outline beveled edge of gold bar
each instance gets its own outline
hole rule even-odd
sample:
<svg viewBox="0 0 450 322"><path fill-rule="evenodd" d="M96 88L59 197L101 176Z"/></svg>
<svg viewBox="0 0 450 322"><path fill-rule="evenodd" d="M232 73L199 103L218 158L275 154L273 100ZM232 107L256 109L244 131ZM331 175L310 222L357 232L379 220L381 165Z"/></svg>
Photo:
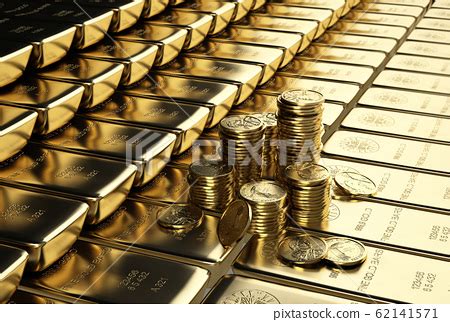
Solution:
<svg viewBox="0 0 450 322"><path fill-rule="evenodd" d="M88 47L102 40L105 36L111 24L113 17L113 11L108 11L95 18L92 18L82 24L76 24L77 29L75 35L73 46L77 49L83 49Z"/></svg>
<svg viewBox="0 0 450 322"><path fill-rule="evenodd" d="M0 245L0 258L2 259L0 262L0 283L2 286L0 289L0 303L6 303L16 290L21 279L25 268L26 263L28 259L28 254L23 250L13 247L4 245ZM9 261L5 263L6 259ZM6 258L4 257L9 256ZM9 266L2 266L7 265Z"/></svg>
<svg viewBox="0 0 450 322"><path fill-rule="evenodd" d="M128 3L123 4L119 7L114 7L113 8L114 4L110 4L113 9L113 17L110 25L109 30L113 32L119 32L131 27L137 22L143 11L144 7L144 0L134 0Z"/></svg>
<svg viewBox="0 0 450 322"><path fill-rule="evenodd" d="M5 56L0 57L0 70L2 71L0 77L0 87L5 86L15 81L23 74L28 63L30 59L33 49L32 45L23 44L22 48L15 50L9 54Z"/></svg>
<svg viewBox="0 0 450 322"><path fill-rule="evenodd" d="M145 18L150 18L164 11L169 4L170 0L144 0L145 2L144 8L142 13L142 17Z"/></svg>

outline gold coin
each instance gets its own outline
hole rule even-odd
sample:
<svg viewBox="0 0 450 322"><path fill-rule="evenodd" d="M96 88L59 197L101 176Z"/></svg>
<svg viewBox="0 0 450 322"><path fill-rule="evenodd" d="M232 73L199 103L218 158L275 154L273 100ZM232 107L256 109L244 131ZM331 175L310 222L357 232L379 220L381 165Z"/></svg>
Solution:
<svg viewBox="0 0 450 322"><path fill-rule="evenodd" d="M355 240L349 238L339 237L333 237L325 239L328 246L328 253L325 259L338 266L353 266L361 264L366 260L367 256L367 252L365 246L361 243Z"/></svg>
<svg viewBox="0 0 450 322"><path fill-rule="evenodd" d="M246 202L241 200L237 200L230 204L224 212L220 219L217 230L219 240L223 246L227 247L232 245L243 237L248 228L251 221L251 210L249 206Z"/></svg>
<svg viewBox="0 0 450 322"><path fill-rule="evenodd" d="M245 199L253 203L262 204L270 203L279 202L287 197L287 193L286 190L276 183L272 181L258 181L254 182L248 183L242 186L240 190L240 195Z"/></svg>
<svg viewBox="0 0 450 322"><path fill-rule="evenodd" d="M167 208L161 209L157 215L158 220L158 224L165 228L172 229L187 229L191 228L196 227L201 224L204 215L201 209L193 205L172 205Z"/></svg>
<svg viewBox="0 0 450 322"><path fill-rule="evenodd" d="M200 160L192 163L189 168L190 173L196 176L217 178L226 175L230 175L233 171L233 167L226 164L220 161L212 160Z"/></svg>
<svg viewBox="0 0 450 322"><path fill-rule="evenodd" d="M292 181L296 182L300 185L307 186L314 186L322 184L330 179L330 174L328 170L324 167L318 164L310 162L303 163L296 163L285 168L285 173L287 178Z"/></svg>
<svg viewBox="0 0 450 322"><path fill-rule="evenodd" d="M369 178L359 173L353 172L340 172L335 175L334 180L337 186L342 190L348 194L354 196L371 196L375 194L377 190L376 184Z"/></svg>
<svg viewBox="0 0 450 322"><path fill-rule="evenodd" d="M303 234L305 235L300 235L285 237L279 245L278 250L279 255L285 260L290 263L298 265L309 265L317 263L324 259L327 253L328 247L326 242L321 238L315 236L309 235Z"/></svg>

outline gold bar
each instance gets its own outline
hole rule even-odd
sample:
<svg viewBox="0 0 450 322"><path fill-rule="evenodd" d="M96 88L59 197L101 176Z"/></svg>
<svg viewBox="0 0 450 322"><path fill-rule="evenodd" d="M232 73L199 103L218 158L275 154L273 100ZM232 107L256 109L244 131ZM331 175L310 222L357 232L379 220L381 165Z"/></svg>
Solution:
<svg viewBox="0 0 450 322"><path fill-rule="evenodd" d="M273 95L279 95L283 92L289 89L294 89L305 88L316 91L322 94L327 101L348 104L353 101L359 91L359 86L356 85L333 82L304 78L298 78L283 76L276 76L257 90L258 93Z"/></svg>
<svg viewBox="0 0 450 322"><path fill-rule="evenodd" d="M126 198L134 180L136 169L135 165L92 157L83 156L71 153L42 148L33 144L29 144L22 152L14 157L0 164L0 181L8 184L43 193L49 193L86 202L90 207L86 220L87 224L95 224L103 220L116 210Z"/></svg>
<svg viewBox="0 0 450 322"><path fill-rule="evenodd" d="M209 110L207 107L192 105L166 100L128 96L120 94L114 94L111 98L96 108L83 115L84 117L102 121L148 128L154 130L172 133L176 136L172 153L177 155L187 150L200 135L205 127L209 114Z"/></svg>
<svg viewBox="0 0 450 322"><path fill-rule="evenodd" d="M445 9L437 8L431 8L425 13L425 17L430 18L431 18L450 19L450 11Z"/></svg>
<svg viewBox="0 0 450 322"><path fill-rule="evenodd" d="M434 7L450 9L450 2L447 0L435 0L432 5L432 7Z"/></svg>
<svg viewBox="0 0 450 322"><path fill-rule="evenodd" d="M405 303L448 303L448 289L446 281L448 274L448 262L370 246L366 246L368 254L366 261L356 268L344 270L324 265L312 268L287 266L277 258L276 241L256 239L248 245L238 260L237 267L257 273L266 275L266 279L273 281L280 281L288 279L294 282L309 283L328 289L328 294L342 296L342 292L361 296L376 302L388 300ZM429 284L431 280L432 292L424 284ZM299 230L293 233L301 233Z"/></svg>
<svg viewBox="0 0 450 322"><path fill-rule="evenodd" d="M157 18L145 23L152 26L157 25L168 25L174 27L185 29L187 32L187 36L183 48L186 49L190 49L198 45L205 40L212 25L213 19L211 15L207 14L191 12L175 11L172 10L157 17Z"/></svg>
<svg viewBox="0 0 450 322"><path fill-rule="evenodd" d="M231 21L234 22L238 21L245 17L249 12L252 8L252 6L254 2L254 0L221 0L221 2L229 2L234 3L236 7L235 12L233 16Z"/></svg>
<svg viewBox="0 0 450 322"><path fill-rule="evenodd" d="M13 294L17 288L21 280L24 269L28 258L28 254L24 251L17 248L12 247L8 246L0 245L0 303L6 303Z"/></svg>
<svg viewBox="0 0 450 322"><path fill-rule="evenodd" d="M391 14L402 15L412 16L416 18L421 17L424 12L424 8L419 7L415 6L404 5L392 4L376 3L372 3L362 2L356 9L366 12Z"/></svg>
<svg viewBox="0 0 450 322"><path fill-rule="evenodd" d="M213 59L189 57L181 56L165 66L164 69L159 70L158 73L164 75L206 79L210 81L218 81L231 84L237 86L238 90L234 104L240 104L252 94L256 88L261 77L262 72L262 68L259 66L234 62L227 62Z"/></svg>
<svg viewBox="0 0 450 322"><path fill-rule="evenodd" d="M363 0L363 2L376 3L394 4L401 5L417 6L425 8L429 7L431 0ZM436 0L437 3L440 0Z"/></svg>
<svg viewBox="0 0 450 322"><path fill-rule="evenodd" d="M362 66L355 66L343 64L308 60L300 56L296 56L288 65L278 72L278 75L296 77L308 77L329 80L333 80L359 84L357 85L362 85L366 84L373 74L373 68Z"/></svg>
<svg viewBox="0 0 450 322"><path fill-rule="evenodd" d="M170 0L170 4L171 6L175 6L181 4L185 2L185 0Z"/></svg>
<svg viewBox="0 0 450 322"><path fill-rule="evenodd" d="M121 40L137 42L141 42L145 44L149 44L158 46L158 52L154 64L156 66L160 66L169 62L178 56L182 49L186 40L188 34L187 30L169 26L152 25L147 23L142 23L131 30L114 36L116 39Z"/></svg>
<svg viewBox="0 0 450 322"><path fill-rule="evenodd" d="M65 60L63 62L38 72L38 78L63 81L84 86L84 91L81 106L85 108L90 108L101 103L110 97L114 92L119 84L124 69L123 65L109 62L83 58L74 58L76 57Z"/></svg>
<svg viewBox="0 0 450 322"><path fill-rule="evenodd" d="M435 95L424 93L398 90L394 89L386 88L372 87L367 90L358 103L367 106L374 106L392 110L396 110L417 113L434 116L445 116L450 117L450 97L442 95Z"/></svg>
<svg viewBox="0 0 450 322"><path fill-rule="evenodd" d="M302 42L297 52L301 52L307 48L315 38L318 38L319 24L317 21L307 20L303 20L295 18L285 17L273 17L269 15L258 14L252 13L238 24L246 27L262 29L295 33L302 35Z"/></svg>
<svg viewBox="0 0 450 322"><path fill-rule="evenodd" d="M450 32L448 31L439 30L423 29L416 29L411 32L407 39L410 40L421 41L434 44L435 43L437 43L450 44Z"/></svg>
<svg viewBox="0 0 450 322"><path fill-rule="evenodd" d="M374 82L375 85L413 90L436 93L438 94L445 93L450 93L450 77L446 76L433 75L429 74L417 73L403 71L385 70L378 75Z"/></svg>
<svg viewBox="0 0 450 322"><path fill-rule="evenodd" d="M271 16L287 17L303 19L307 20L311 20L319 22L320 26L316 38L317 38L323 34L327 28L331 26L332 21L334 12L330 9L313 8L303 7L297 7L294 5L282 5L275 3L269 3L265 5L265 13Z"/></svg>
<svg viewBox="0 0 450 322"><path fill-rule="evenodd" d="M210 112L206 126L208 128L217 124L228 112L231 108L237 94L238 88L234 85L217 82L179 77L162 75L157 73L150 73L148 79L146 78L124 90L125 94L154 98L165 98L169 97L173 100L188 103L198 104L209 108Z"/></svg>
<svg viewBox="0 0 450 322"><path fill-rule="evenodd" d="M304 287L296 288L268 282L257 279L236 275L226 275L214 287L203 302L206 304L357 304L357 301L310 291L305 289Z"/></svg>
<svg viewBox="0 0 450 322"><path fill-rule="evenodd" d="M0 105L0 162L2 162L16 154L28 143L29 138L30 138L38 116L37 112L30 111L28 110L10 106Z"/></svg>
<svg viewBox="0 0 450 322"><path fill-rule="evenodd" d="M110 26L108 31L115 32L119 32L133 26L137 22L143 11L144 5L144 0L135 0L131 1L125 0L109 0L105 1L93 0L77 0L77 3L84 8L96 7L103 8L107 8L112 10L113 14Z"/></svg>
<svg viewBox="0 0 450 322"><path fill-rule="evenodd" d="M164 167L169 162L176 139L176 134L140 128L127 125L122 125L114 124L92 120L88 120L82 117L75 117L64 127L51 133L35 142L37 144L50 148L79 154L90 155L134 164L137 170L133 185L136 186L141 186L147 183L155 177Z"/></svg>
<svg viewBox="0 0 450 322"><path fill-rule="evenodd" d="M448 237L450 232L447 215L372 202L365 201L355 202L334 200L331 207L329 220L321 224L308 224L307 228L313 230L331 234L336 234L364 240L378 244L409 249L422 253L426 256L438 256L447 261L450 256L450 241Z"/></svg>
<svg viewBox="0 0 450 322"><path fill-rule="evenodd" d="M71 26L45 21L17 21L12 18L2 17L0 20L0 26L2 30L0 38L13 41L18 41L32 46L30 61L31 66L38 68L42 68L60 60L66 55L70 48L74 39L76 32L76 28Z"/></svg>
<svg viewBox="0 0 450 322"><path fill-rule="evenodd" d="M254 45L250 45L237 43L225 42L216 39L205 42L188 53L184 54L188 57L211 57L211 58L248 64L253 64L262 68L261 78L259 81L259 85L260 85L266 82L274 75L281 63L284 55L284 51L277 48L272 48Z"/></svg>
<svg viewBox="0 0 450 322"><path fill-rule="evenodd" d="M417 28L425 29L438 30L450 31L450 24L449 20L445 19L424 18L417 24Z"/></svg>
<svg viewBox="0 0 450 322"><path fill-rule="evenodd" d="M27 277L23 282L22 290L39 293L61 300L76 303L80 300L101 303L162 303L187 304L198 301L208 279L208 272L201 268L132 253L90 243L78 241L59 261L40 274Z"/></svg>
<svg viewBox="0 0 450 322"><path fill-rule="evenodd" d="M8 304L67 304L67 302L52 299L48 297L36 295L31 293L19 290L17 290L13 295L8 302Z"/></svg>
<svg viewBox="0 0 450 322"><path fill-rule="evenodd" d="M85 89L81 86L62 82L32 78L27 78L0 90L0 104L9 105L26 108L37 112L38 116L34 130L35 134L46 134L60 128L70 120L78 109Z"/></svg>
<svg viewBox="0 0 450 322"><path fill-rule="evenodd" d="M334 14L332 21L331 20L331 25L334 25L339 19L341 17L345 14L348 9L346 5L346 0L272 0L271 3L275 3L287 5L292 6L307 7L325 9L329 9L333 10Z"/></svg>
<svg viewBox="0 0 450 322"><path fill-rule="evenodd" d="M404 27L408 29L412 27L415 23L415 18L411 16L398 15L388 14L372 13L368 12L354 10L344 17L344 20L372 24L378 24L396 26L400 26Z"/></svg>
<svg viewBox="0 0 450 322"><path fill-rule="evenodd" d="M187 179L189 171L185 169L168 165L150 182L146 185L138 189L132 191L129 198L144 201L152 201L171 204L177 203L180 204L185 204L189 203L189 189L190 185Z"/></svg>
<svg viewBox="0 0 450 322"><path fill-rule="evenodd" d="M398 41L402 39L406 35L407 29L403 27L388 26L371 24L357 23L342 20L335 24L330 30L346 34L358 35L379 37L392 38Z"/></svg>
<svg viewBox="0 0 450 322"><path fill-rule="evenodd" d="M290 62L297 53L300 47L303 38L300 34L256 29L248 28L242 26L228 27L226 31L221 34L218 39L222 39L230 42L234 42L266 46L273 48L281 49L284 53L284 57L280 67L283 67Z"/></svg>
<svg viewBox="0 0 450 322"><path fill-rule="evenodd" d="M20 248L26 251L29 255L26 270L35 272L43 270L55 262L68 251L78 238L86 217L89 208L87 204L76 201L61 198L39 193L30 192L0 185L0 194L2 198L2 204L0 204L0 219L2 223L0 227L0 243Z"/></svg>
<svg viewBox="0 0 450 322"><path fill-rule="evenodd" d="M299 56L302 57L322 61L343 63L355 65L369 66L375 69L381 67L386 59L387 55L385 53L355 49L332 47L328 47L321 45L312 45Z"/></svg>
<svg viewBox="0 0 450 322"><path fill-rule="evenodd" d="M147 74L154 64L158 50L158 46L154 45L127 41L111 41L107 40L95 46L83 51L77 53L77 56L85 58L97 59L122 64L124 68L120 83L123 85L129 85L143 78Z"/></svg>
<svg viewBox="0 0 450 322"><path fill-rule="evenodd" d="M211 15L213 19L209 34L216 34L222 31L227 27L231 20L235 12L236 8L235 4L231 3L213 2L206 0L195 0L178 6L171 10L178 11L197 12Z"/></svg>
<svg viewBox="0 0 450 322"><path fill-rule="evenodd" d="M366 131L384 133L420 139L438 141L438 143L450 143L450 119L390 111L360 107L352 110L347 116L342 123L342 127Z"/></svg>
<svg viewBox="0 0 450 322"><path fill-rule="evenodd" d="M197 140L191 148L176 158L172 159L171 163L173 166L187 169L194 161L202 159L221 159L221 141L217 139L209 139L205 139Z"/></svg>
<svg viewBox="0 0 450 322"><path fill-rule="evenodd" d="M447 76L450 76L450 62L446 59L432 58L428 57L407 55L398 54L393 56L386 66L386 68L427 73L439 74Z"/></svg>
<svg viewBox="0 0 450 322"><path fill-rule="evenodd" d="M445 58L450 59L450 45L444 44L432 43L428 43L417 41L405 41L399 49L397 53L403 53L413 55L418 55L430 57Z"/></svg>
<svg viewBox="0 0 450 322"><path fill-rule="evenodd" d="M160 13L165 10L169 3L169 0L145 0L145 3L142 15L142 17L147 18L153 17L154 16Z"/></svg>
<svg viewBox="0 0 450 322"><path fill-rule="evenodd" d="M12 41L2 40L2 44L0 47L0 69L2 72L0 75L0 88L11 83L18 79L23 74L28 63L33 49L34 48L30 45Z"/></svg>
<svg viewBox="0 0 450 322"><path fill-rule="evenodd" d="M448 175L450 172L450 160L441 156L450 154L450 145L432 143L395 138L341 130L334 133L324 145L323 151L328 154L346 157L351 157L367 161L383 163L416 169L443 173Z"/></svg>
<svg viewBox="0 0 450 322"><path fill-rule="evenodd" d="M254 3L253 8L250 10L257 10L259 9L266 4L266 0L255 0Z"/></svg>
<svg viewBox="0 0 450 322"><path fill-rule="evenodd" d="M324 35L315 41L318 45L319 44L335 47L362 49L366 51L381 51L387 54L391 53L397 45L397 42L393 39L368 36L344 34L330 31L327 31Z"/></svg>

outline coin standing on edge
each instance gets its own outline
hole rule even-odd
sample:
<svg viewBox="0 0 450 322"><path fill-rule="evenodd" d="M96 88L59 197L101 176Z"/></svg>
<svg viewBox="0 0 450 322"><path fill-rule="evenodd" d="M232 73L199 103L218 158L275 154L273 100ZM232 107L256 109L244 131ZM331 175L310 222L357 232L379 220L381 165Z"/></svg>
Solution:
<svg viewBox="0 0 450 322"><path fill-rule="evenodd" d="M169 207L161 210L158 214L158 224L163 227L169 229L189 229L194 228L200 225L202 221L204 216L203 211L199 208L193 205L173 205Z"/></svg>
<svg viewBox="0 0 450 322"><path fill-rule="evenodd" d="M220 219L217 230L217 234L220 242L224 247L228 247L232 245L243 237L249 227L251 221L252 215L251 209L249 205L243 200L236 200L230 204L224 212Z"/></svg>
<svg viewBox="0 0 450 322"><path fill-rule="evenodd" d="M305 235L290 236L283 239L278 246L278 253L284 260L295 265L310 265L318 263L326 257L328 249L328 246L324 239L309 235L303 234Z"/></svg>
<svg viewBox="0 0 450 322"><path fill-rule="evenodd" d="M353 172L339 172L335 175L334 180L337 186L350 195L357 196L371 196L375 194L377 190L376 184L369 178L359 173Z"/></svg>
<svg viewBox="0 0 450 322"><path fill-rule="evenodd" d="M341 266L345 267L354 266L361 264L366 260L367 256L367 252L365 246L361 243L355 240L349 238L337 237L326 238L326 242L328 245L328 253L326 257L326 260L337 266Z"/></svg>

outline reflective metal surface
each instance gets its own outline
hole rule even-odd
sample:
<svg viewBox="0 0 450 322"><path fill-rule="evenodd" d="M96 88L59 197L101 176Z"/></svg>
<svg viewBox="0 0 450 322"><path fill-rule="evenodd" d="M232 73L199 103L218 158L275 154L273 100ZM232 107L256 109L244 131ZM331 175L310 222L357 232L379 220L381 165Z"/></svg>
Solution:
<svg viewBox="0 0 450 322"><path fill-rule="evenodd" d="M8 246L0 245L0 303L4 303L8 301L15 291L22 277L23 272L25 267L28 256L26 252L17 248L12 247Z"/></svg>

